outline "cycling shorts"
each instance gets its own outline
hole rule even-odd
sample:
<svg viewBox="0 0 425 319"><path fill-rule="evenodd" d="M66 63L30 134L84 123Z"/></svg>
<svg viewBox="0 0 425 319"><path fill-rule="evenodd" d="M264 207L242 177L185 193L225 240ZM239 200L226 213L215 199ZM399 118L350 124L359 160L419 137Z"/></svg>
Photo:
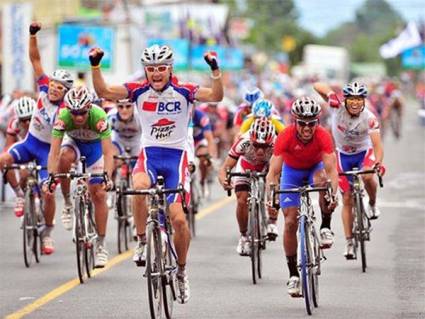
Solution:
<svg viewBox="0 0 425 319"><path fill-rule="evenodd" d="M360 170L364 167L368 167L372 168L375 162L374 152L372 148L355 154L345 154L338 151L337 152L338 172L342 172L351 170L356 167ZM349 191L353 181L353 176L339 176L339 186L342 193Z"/></svg>
<svg viewBox="0 0 425 319"><path fill-rule="evenodd" d="M122 155L125 153L125 149L128 148L130 149L129 155L132 156L138 156L140 153L140 147L141 143L139 141L137 144L133 142L134 143L130 143L124 140L117 138L113 138L112 141L113 145L116 147L119 153L117 154Z"/></svg>
<svg viewBox="0 0 425 319"><path fill-rule="evenodd" d="M29 133L25 139L14 144L9 148L8 153L12 155L15 163L20 164L27 163L35 159L37 165L45 166L47 167L48 160L48 156L50 149L50 144L41 141ZM47 180L48 176L47 170L42 170L38 173L41 181Z"/></svg>
<svg viewBox="0 0 425 319"><path fill-rule="evenodd" d="M145 173L149 175L151 183L151 186L156 184L158 175L164 177L165 188L169 189L171 188L175 189L180 185L182 185L186 191L186 203L188 203L190 198L190 174L188 168L187 152L183 150L159 147L147 147L142 149L132 174ZM169 204L182 201L181 195L176 194L171 194L166 197Z"/></svg>
<svg viewBox="0 0 425 319"><path fill-rule="evenodd" d="M235 191L239 190L243 191L247 189L245 186L241 187L241 185L245 185L248 186L248 191L250 188L250 178L248 177L237 176L232 178L232 181L235 188ZM267 165L263 165L261 169L253 169L253 167L248 167L244 165L244 161L240 158L237 163L235 167L235 172L241 173L245 173L248 170L259 172L265 172L267 169Z"/></svg>
<svg viewBox="0 0 425 319"><path fill-rule="evenodd" d="M323 162L319 162L319 163L308 169L296 169L284 164L282 168L281 178L280 183L280 189L291 188L295 188L303 186L307 184L313 184L313 177L317 171L324 169ZM280 194L280 206L282 209L290 207L300 207L300 193L288 193L286 194Z"/></svg>
<svg viewBox="0 0 425 319"><path fill-rule="evenodd" d="M76 156L77 162L81 156L85 156L87 168L86 172L90 173L101 174L104 172L104 161L101 142L100 140L88 143L88 142L83 143L66 135L62 143L62 148L67 147L73 150ZM90 184L99 184L103 182L103 179L99 177L95 178L91 178L89 181Z"/></svg>

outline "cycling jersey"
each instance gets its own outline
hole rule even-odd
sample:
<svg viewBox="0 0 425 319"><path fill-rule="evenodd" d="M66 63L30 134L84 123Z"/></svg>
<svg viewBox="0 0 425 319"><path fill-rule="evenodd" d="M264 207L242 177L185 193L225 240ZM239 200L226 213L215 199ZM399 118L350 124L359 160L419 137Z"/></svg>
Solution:
<svg viewBox="0 0 425 319"><path fill-rule="evenodd" d="M142 128L142 145L145 147L153 146L184 150L186 146L188 138L188 127L191 117L193 104L198 87L197 85L180 83L177 79L172 79L161 92L153 90L147 81L139 83L126 83L124 84L128 91L128 97L137 104Z"/></svg>
<svg viewBox="0 0 425 319"><path fill-rule="evenodd" d="M39 90L39 94L36 107L32 116L29 128L29 133L37 139L43 142L50 144L52 133L52 128L55 122L57 116L61 108L63 108L64 104L62 100L57 103L51 102L48 98L48 87L49 79L46 75L42 75L37 81L38 86Z"/></svg>
<svg viewBox="0 0 425 319"><path fill-rule="evenodd" d="M336 148L341 152L347 154L354 154L368 150L371 146L371 142L369 134L373 132L379 132L379 122L373 113L367 108L362 111L358 117L352 117L343 105L341 105L337 108L330 108L332 124L332 133L335 140Z"/></svg>
<svg viewBox="0 0 425 319"><path fill-rule="evenodd" d="M195 146L201 142L204 138L204 133L207 132L212 132L212 129L209 118L205 113L195 108L193 114L192 120L193 126L193 136L195 144Z"/></svg>
<svg viewBox="0 0 425 319"><path fill-rule="evenodd" d="M323 153L331 154L334 149L331 135L329 133L326 129L319 125L315 131L312 140L305 144L297 136L296 126L293 124L284 129L277 137L274 152L274 156L282 156L284 163L295 169L308 169L321 162Z"/></svg>
<svg viewBox="0 0 425 319"><path fill-rule="evenodd" d="M134 156L139 155L141 146L141 139L142 131L140 118L135 107L134 112L131 118L127 121L123 121L120 116L116 108L113 108L108 114L108 121L110 126L112 130L112 141L117 147L121 155L124 153L126 148L130 148L130 155Z"/></svg>
<svg viewBox="0 0 425 319"><path fill-rule="evenodd" d="M111 137L111 130L108 123L106 114L104 110L96 105L92 105L89 112L87 121L83 128L77 128L72 119L70 111L66 108L61 111L53 129L52 136L58 138L63 138L66 132L66 136L63 141L62 147L68 147L74 150L77 161L82 156L86 156L87 171L95 174L103 173L104 168L104 164L101 140ZM97 184L103 181L101 178L93 178L89 180L91 184Z"/></svg>
<svg viewBox="0 0 425 319"><path fill-rule="evenodd" d="M14 117L9 120L6 133L13 136L16 136L18 140L22 140L26 135L28 131L28 130L23 129L17 117Z"/></svg>
<svg viewBox="0 0 425 319"><path fill-rule="evenodd" d="M277 134L284 130L285 126L282 122L281 118L275 115L271 115L269 119L272 123L274 127ZM245 120L242 125L240 129L240 133L242 134L248 132L252 124L255 120L254 116L251 113Z"/></svg>
<svg viewBox="0 0 425 319"><path fill-rule="evenodd" d="M102 140L111 137L111 130L108 123L106 114L104 110L96 105L92 105L89 111L87 122L85 126L81 128L77 128L72 119L71 112L66 108L62 109L56 122L55 122L52 134L53 137L62 138L65 133L70 137L78 141L87 143Z"/></svg>

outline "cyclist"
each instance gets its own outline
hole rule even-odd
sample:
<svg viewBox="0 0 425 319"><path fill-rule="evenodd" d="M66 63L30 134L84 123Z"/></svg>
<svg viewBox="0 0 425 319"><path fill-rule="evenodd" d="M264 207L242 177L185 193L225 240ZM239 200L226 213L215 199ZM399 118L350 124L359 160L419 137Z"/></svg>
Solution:
<svg viewBox="0 0 425 319"><path fill-rule="evenodd" d="M9 121L7 128L6 135L6 141L4 149L6 151L15 143L24 139L28 132L29 126L33 112L36 106L36 101L29 97L25 96L16 100L12 103L14 108L15 114ZM20 170L19 173L19 177L20 185L21 189L24 189L26 185L26 180L28 176L28 172ZM6 179L10 180L10 176L11 174L15 175L15 171L9 170L6 175Z"/></svg>
<svg viewBox="0 0 425 319"><path fill-rule="evenodd" d="M344 96L344 107L340 102L334 92L324 83L315 83L314 88L329 104L332 118L332 133L336 144L338 163L338 168L340 172L350 170L354 167L361 169L370 169L377 166L382 174L385 174L385 168L382 164L383 158L383 148L379 128L379 123L376 117L369 109L365 108L365 103L368 92L365 85L357 82L353 82L346 85L343 90ZM339 184L341 190L343 194L343 203L342 216L345 235L347 240L344 255L347 259L354 259L354 249L352 237L352 226L353 222L352 209L352 200L350 188L350 184L353 180L345 177L340 177ZM362 176L366 190L369 196L368 216L372 219L376 219L380 215L380 211L376 205L377 184L374 178L373 174L363 175Z"/></svg>
<svg viewBox="0 0 425 319"><path fill-rule="evenodd" d="M95 219L98 237L95 252L95 267L102 268L107 264L108 254L104 242L106 230L108 209L106 203L106 189L112 188L111 176L113 169L113 155L114 149L111 140L111 130L108 124L105 111L101 108L92 104L92 96L86 87L75 87L66 94L65 101L66 108L62 109L54 125L48 162L49 184L55 184L53 174L60 172L65 173L69 172L73 163L77 162L81 156L86 156L87 172L96 173L107 172L106 188L102 186L103 178L90 178L88 188L94 205ZM70 193L69 181L64 179L61 183L62 191L64 198L70 200Z"/></svg>
<svg viewBox="0 0 425 319"><path fill-rule="evenodd" d="M15 114L9 121L7 128L6 134L6 138L5 149L6 150L15 143L25 138L27 134L32 115L36 106L36 101L29 97L25 96L19 99L14 101L13 103Z"/></svg>
<svg viewBox="0 0 425 319"><path fill-rule="evenodd" d="M146 81L126 83L122 85L107 85L104 81L99 65L104 53L100 48L95 48L90 51L89 56L92 67L93 83L98 96L113 100L128 98L135 102L139 110L142 127L142 144L143 148L133 173L134 189L147 189L156 183L158 174L164 177L166 188L177 188L181 182L188 190L188 176L186 147L189 142L188 127L192 114L193 102L197 100L203 102L220 101L223 97L223 87L217 59L215 53L209 52L204 55L205 60L212 70L212 88L201 87L197 85L180 83L173 75L173 51L167 46L154 45L145 49L142 54L141 60L146 76ZM182 199L180 195L170 195L168 198L171 223L175 231L174 236L174 241L178 257L177 260L178 266L177 272L178 298L179 303L186 303L190 297L189 281L185 267L187 254L190 242L190 232L181 203ZM146 262L145 254L146 240L145 231L148 212L144 196L136 196L133 201L134 207L133 212L137 230L138 242L133 259L137 265L143 266Z"/></svg>
<svg viewBox="0 0 425 319"><path fill-rule="evenodd" d="M247 117L241 125L239 134L242 134L248 131L256 118L265 117L271 121L275 130L277 134L281 132L285 127L280 117L272 113L273 109L275 109L274 105L268 100L264 99L258 99L253 105L251 114L247 116Z"/></svg>
<svg viewBox="0 0 425 319"><path fill-rule="evenodd" d="M272 122L264 118L257 118L251 126L250 130L239 138L232 146L221 168L220 168L218 177L221 184L225 190L233 188L227 182L226 171L236 166L236 172L245 172L249 170L260 172L264 172L268 169L268 165L273 152L273 148L276 135ZM248 200L250 189L250 182L249 178L243 177L238 177L234 179L235 192L237 199L237 203L236 214L239 226L240 233L240 237L237 248L237 252L242 256L248 256L250 253L250 248L249 240L247 236L248 220ZM269 221L267 229L268 235L273 240L277 237L278 233L276 222L277 218L277 212L273 210L269 210Z"/></svg>
<svg viewBox="0 0 425 319"><path fill-rule="evenodd" d="M291 110L295 123L285 128L277 137L268 175L267 176L267 185L273 184L277 185L279 175L281 174L280 188L290 188L302 186L308 183L318 186L326 186L327 178L331 179L333 200L326 199L322 192L319 197L319 203L322 215L322 221L320 232L320 244L322 248L330 248L333 243L333 234L331 230L331 215L336 205L336 193L338 186L338 177L336 159L331 134L319 124L319 116L321 108L317 102L308 97L301 97L294 101ZM300 194L280 194L280 206L283 210L285 220L283 236L283 241L290 277L287 283L288 294L294 297L300 296L300 283L297 265L297 231L298 225L297 218L300 201Z"/></svg>
<svg viewBox="0 0 425 319"><path fill-rule="evenodd" d="M55 119L60 109L63 105L63 98L65 94L73 85L73 80L69 72L62 70L56 70L49 78L44 72L41 62L40 54L37 45L37 39L36 34L41 28L40 24L35 22L30 25L29 30L30 34L29 41L29 55L33 70L36 77L39 91L37 102L37 106L32 116L27 136L24 140L15 144L5 153L0 156L0 167L17 163L26 163L32 160L36 160L37 164L43 166L47 166L48 156L50 148L51 133ZM41 249L43 254L50 254L54 252L54 243L51 237L51 232L53 228L55 209L55 199L53 195L48 192L45 182L48 176L46 170L41 170L40 175L42 185L42 194L44 206L45 229L41 235L42 241L42 245ZM22 190L17 182L14 173L8 181L14 190L17 197L15 209L15 215L22 216L24 212L24 195Z"/></svg>
<svg viewBox="0 0 425 319"><path fill-rule="evenodd" d="M234 118L233 124L234 128L234 134L238 136L239 136L240 128L242 124L246 118L252 111L252 106L258 99L262 99L264 95L262 91L259 88L255 87L254 88L246 90L244 94L244 102L239 105L235 115ZM248 130L250 127L249 125Z"/></svg>
<svg viewBox="0 0 425 319"><path fill-rule="evenodd" d="M217 157L217 148L215 143L213 134L212 129L209 118L206 114L197 108L195 108L193 114L192 118L193 136L194 141L195 155L200 158L199 164L200 176L200 183L205 197L208 197L209 193L208 188L206 185L207 178L213 162L211 161L216 161Z"/></svg>

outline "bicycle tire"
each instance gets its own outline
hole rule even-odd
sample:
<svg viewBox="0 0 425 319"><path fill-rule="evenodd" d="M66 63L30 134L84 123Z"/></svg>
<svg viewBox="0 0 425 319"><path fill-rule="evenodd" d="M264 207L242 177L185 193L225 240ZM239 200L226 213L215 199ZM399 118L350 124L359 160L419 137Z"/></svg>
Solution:
<svg viewBox="0 0 425 319"><path fill-rule="evenodd" d="M81 198L77 197L75 201L75 229L74 233L75 239L75 243L77 262L77 271L80 283L83 284L84 282L85 263L84 260L85 256L84 249L84 239L85 235L84 224L84 217L83 219L84 211L84 204Z"/></svg>
<svg viewBox="0 0 425 319"><path fill-rule="evenodd" d="M256 231L257 235L257 263L257 274L259 279L263 278L262 277L262 271L263 265L262 260L263 242L265 242L263 237L262 234L261 228L262 228L261 224L260 209L258 203L257 206L257 218L256 216L257 221L256 225L257 229Z"/></svg>
<svg viewBox="0 0 425 319"><path fill-rule="evenodd" d="M160 235L160 231L158 227L152 223L150 223L147 230L147 243L146 250L147 248L146 261L146 273L148 289L148 294L150 314L152 319L157 319L162 317L163 299L162 287L161 280L162 267L161 256L162 252L161 251L160 242L161 240Z"/></svg>
<svg viewBox="0 0 425 319"><path fill-rule="evenodd" d="M358 234L358 240L360 244L361 261L362 267L362 272L366 272L367 265L366 258L365 233L365 229L363 223L363 214L365 214L361 196L360 194L355 194L356 208L357 228Z"/></svg>
<svg viewBox="0 0 425 319"><path fill-rule="evenodd" d="M310 235L312 246L313 246L311 250L312 252L312 259L314 262L311 269L312 273L312 299L314 307L318 308L319 304L319 277L321 269L320 268L321 259L320 252L320 244L315 230L312 226L311 230Z"/></svg>
<svg viewBox="0 0 425 319"><path fill-rule="evenodd" d="M171 249L168 240L161 244L166 246L162 248L165 252L164 261L164 274L161 279L162 284L164 304L164 308L165 314L167 319L172 319L174 301L176 300L176 286L175 288L176 283L175 272L176 266L175 259L173 258Z"/></svg>
<svg viewBox="0 0 425 319"><path fill-rule="evenodd" d="M91 278L92 274L92 270L95 268L94 259L94 249L95 245L94 240L89 234L93 234L97 232L92 218L93 214L93 207L91 203L87 204L89 205L85 205L88 212L84 215L85 217L85 222L87 233L85 237L86 239L84 243L84 253L86 273L88 278Z"/></svg>
<svg viewBox="0 0 425 319"><path fill-rule="evenodd" d="M306 310L309 316L312 314L312 298L311 279L309 269L309 261L310 257L308 247L308 233L306 221L306 217L302 215L299 219L299 224L300 234L299 238L300 244L300 256L301 264L300 262L301 270L302 292L305 302Z"/></svg>
<svg viewBox="0 0 425 319"><path fill-rule="evenodd" d="M40 262L41 252L41 234L40 230L44 225L43 225L41 220L43 219L42 215L39 215L42 211L42 205L40 200L39 203L39 208L35 207L36 203L34 199L35 215L34 213L35 219L35 224L36 226L34 234L35 234L34 245L33 249L35 258L35 260L38 264ZM39 214L37 214L37 209L39 213Z"/></svg>
<svg viewBox="0 0 425 319"><path fill-rule="evenodd" d="M258 259L258 226L257 211L258 213L257 204L252 200L251 200L249 212L250 240L251 251L250 255L251 263L251 269L253 285L257 283Z"/></svg>
<svg viewBox="0 0 425 319"><path fill-rule="evenodd" d="M36 226L34 218L33 209L34 205L33 204L33 195L31 190L28 188L25 194L24 215L22 228L23 234L23 248L24 262L26 267L29 268L32 263L34 255L34 246Z"/></svg>
<svg viewBox="0 0 425 319"><path fill-rule="evenodd" d="M259 204L260 210L260 219L259 217L260 223L259 221L260 227L261 249L264 250L266 250L267 246L267 241L268 237L267 232L267 215L266 215L264 202L262 202Z"/></svg>
<svg viewBox="0 0 425 319"><path fill-rule="evenodd" d="M120 254L128 250L128 233L126 224L127 224L126 212L127 206L126 208L125 196L121 195L118 195L116 200L117 206L117 219L118 223L117 232L118 230L117 239L117 243L118 253Z"/></svg>

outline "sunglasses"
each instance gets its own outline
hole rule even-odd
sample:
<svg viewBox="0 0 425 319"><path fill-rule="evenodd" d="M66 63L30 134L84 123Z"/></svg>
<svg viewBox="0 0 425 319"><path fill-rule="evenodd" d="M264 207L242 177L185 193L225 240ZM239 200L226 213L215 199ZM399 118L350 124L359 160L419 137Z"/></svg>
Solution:
<svg viewBox="0 0 425 319"><path fill-rule="evenodd" d="M65 91L67 88L61 84L56 82L50 81L49 83L49 87L54 88L59 91Z"/></svg>
<svg viewBox="0 0 425 319"><path fill-rule="evenodd" d="M318 123L318 119L317 119L310 121L305 121L297 119L296 122L300 127L304 127L309 126L307 127L311 128L315 127Z"/></svg>
<svg viewBox="0 0 425 319"><path fill-rule="evenodd" d="M266 148L270 147L270 145L261 143L253 143L253 147L259 149L268 149Z"/></svg>
<svg viewBox="0 0 425 319"><path fill-rule="evenodd" d="M88 112L88 110L86 109L84 110L70 110L70 113L75 116L83 116L87 114Z"/></svg>
<svg viewBox="0 0 425 319"><path fill-rule="evenodd" d="M130 109L134 106L131 104L127 104L125 105L118 105L116 106L120 109Z"/></svg>
<svg viewBox="0 0 425 319"><path fill-rule="evenodd" d="M26 118L24 119L19 119L19 122L22 123L27 123L31 121L31 118Z"/></svg>
<svg viewBox="0 0 425 319"><path fill-rule="evenodd" d="M147 66L145 67L146 71L148 71L150 73L154 73L156 71L162 73L166 71L169 67L168 65L162 65L158 66Z"/></svg>

